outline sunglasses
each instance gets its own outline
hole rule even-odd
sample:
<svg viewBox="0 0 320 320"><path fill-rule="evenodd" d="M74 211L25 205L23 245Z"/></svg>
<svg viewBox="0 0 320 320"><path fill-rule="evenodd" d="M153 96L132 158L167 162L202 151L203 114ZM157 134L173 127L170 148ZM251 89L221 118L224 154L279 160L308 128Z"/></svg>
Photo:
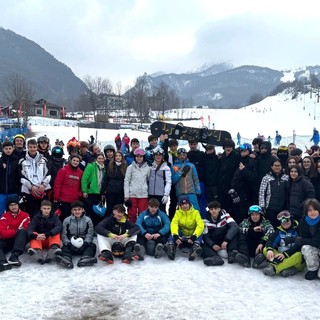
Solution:
<svg viewBox="0 0 320 320"><path fill-rule="evenodd" d="M290 220L291 216L290 212L288 211L284 211L280 212L277 216L277 220L281 221L281 223L285 223Z"/></svg>

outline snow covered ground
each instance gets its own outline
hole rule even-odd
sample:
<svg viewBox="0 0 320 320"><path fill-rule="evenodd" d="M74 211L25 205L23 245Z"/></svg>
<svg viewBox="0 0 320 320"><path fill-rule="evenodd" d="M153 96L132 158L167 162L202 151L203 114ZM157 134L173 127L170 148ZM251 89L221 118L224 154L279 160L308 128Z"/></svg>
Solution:
<svg viewBox="0 0 320 320"><path fill-rule="evenodd" d="M185 257L178 255L175 261L169 261L166 257L156 260L152 257L146 257L145 261L134 262L130 265L125 265L117 260L114 265L108 266L100 260L96 266L66 270L54 264L40 266L25 254L20 260L24 263L20 268L0 273L0 299L1 303L0 314L2 319L10 320L23 319L63 319L67 320L94 319L175 319L183 320L199 319L318 319L320 314L319 297L319 281L305 281L303 273L291 278L267 277L259 270L245 269L237 265L224 265L220 267L206 267L200 259L190 263ZM270 97L256 105L237 110L207 110L197 109L198 115L206 118L209 112L216 128L230 131L234 138L238 131L250 142L258 133L273 137L277 129L284 138L283 145L292 141L292 131L296 130L298 146L303 149L305 145L309 146L313 127L318 127L319 115L316 111L316 121L312 112L319 107L310 99L301 97L296 100L289 100L286 96ZM39 125L32 125L32 129L36 136L47 134L53 145L56 138L65 142L74 136L86 141L92 133L102 145L113 141L116 134L127 132L131 138L136 137L143 141L147 141L148 133L128 130L101 130L70 127L47 126L43 123ZM200 121L193 121L187 125L201 126Z"/></svg>

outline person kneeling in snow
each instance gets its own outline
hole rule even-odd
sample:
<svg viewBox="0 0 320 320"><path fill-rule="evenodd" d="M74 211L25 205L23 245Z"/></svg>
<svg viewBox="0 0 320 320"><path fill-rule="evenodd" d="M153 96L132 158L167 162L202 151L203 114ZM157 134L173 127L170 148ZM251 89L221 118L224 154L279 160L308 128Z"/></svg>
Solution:
<svg viewBox="0 0 320 320"><path fill-rule="evenodd" d="M269 262L268 266L262 270L265 275L271 276L279 273L283 277L287 277L295 275L299 271L303 271L304 267L302 260L302 255L300 251L301 247L293 244L298 235L298 222L294 220L289 211L283 210L276 216L280 223L281 223L274 234L270 236L263 251L264 254Z"/></svg>
<svg viewBox="0 0 320 320"><path fill-rule="evenodd" d="M167 254L170 260L174 260L176 252L176 245L181 249L185 248L189 248L189 261L193 261L196 257L202 253L201 243L202 239L202 235L204 228L204 223L202 219L198 210L194 209L190 202L189 197L184 195L185 196L180 196L178 203L179 207L176 211L170 226L171 230L171 234L166 245L165 244L164 250Z"/></svg>
<svg viewBox="0 0 320 320"><path fill-rule="evenodd" d="M232 217L225 210L221 209L221 205L218 201L213 201L208 204L209 211L207 213L205 221L205 230L203 236L203 256L205 265L210 266L223 265L225 260L221 259L228 257L228 263L234 263L237 252L237 236L239 231L239 227Z"/></svg>
<svg viewBox="0 0 320 320"><path fill-rule="evenodd" d="M136 243L137 235L140 231L139 227L128 219L126 215L126 209L122 204L118 204L113 207L113 215L102 220L96 227L98 245L100 252L98 259L106 262L109 264L113 264L113 253L117 256L122 256L122 263L129 263L134 260L143 260L143 257L135 253L134 250ZM123 250L119 250L122 246Z"/></svg>
<svg viewBox="0 0 320 320"><path fill-rule="evenodd" d="M81 257L77 264L78 267L87 266L91 266L95 263L97 263L97 259L95 258L96 246L93 242L94 232L93 224L91 219L85 215L84 204L80 201L75 201L70 204L71 210L71 215L63 220L62 242L63 244L62 251L62 255L57 255L56 259L59 264L67 268L72 269L73 265L72 259L73 255L81 255Z"/></svg>

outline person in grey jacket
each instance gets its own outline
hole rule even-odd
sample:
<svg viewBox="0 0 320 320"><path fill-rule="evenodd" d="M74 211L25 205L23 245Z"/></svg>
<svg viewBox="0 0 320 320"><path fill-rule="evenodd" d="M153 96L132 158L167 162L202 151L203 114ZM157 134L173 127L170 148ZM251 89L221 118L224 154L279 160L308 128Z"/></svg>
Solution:
<svg viewBox="0 0 320 320"><path fill-rule="evenodd" d="M172 183L171 178L171 170L166 161L164 161L164 150L158 146L153 150L154 161L150 168L149 191L148 190L149 195L149 199L154 198L158 200L160 204L159 207L160 211L166 212L166 205L168 201L170 193Z"/></svg>
<svg viewBox="0 0 320 320"><path fill-rule="evenodd" d="M77 264L78 267L87 266L91 266L95 263L97 263L97 259L95 258L96 250L96 246L93 242L94 232L93 224L91 219L85 215L84 204L80 201L75 201L70 204L71 210L71 215L63 220L62 242L63 243L62 250L62 255L56 258L59 264L69 269L73 269L73 264L72 259L73 255L80 255L81 257Z"/></svg>

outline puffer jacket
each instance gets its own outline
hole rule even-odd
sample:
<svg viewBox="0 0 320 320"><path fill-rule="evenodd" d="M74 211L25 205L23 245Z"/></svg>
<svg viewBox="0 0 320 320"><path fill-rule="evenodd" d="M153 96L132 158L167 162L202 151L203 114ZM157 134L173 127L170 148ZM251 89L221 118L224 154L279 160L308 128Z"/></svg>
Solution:
<svg viewBox="0 0 320 320"><path fill-rule="evenodd" d="M101 186L99 186L98 177L98 168L98 164L95 162L91 163L88 163L85 168L81 181L81 185L82 191L83 193L92 194L100 194L100 190ZM103 178L105 174L105 169L102 169ZM101 184L102 184L103 179L102 177Z"/></svg>
<svg viewBox="0 0 320 320"><path fill-rule="evenodd" d="M50 182L51 178L48 167L46 158L37 152L36 156L33 158L27 153L24 159L20 159L19 164L21 167L21 180L22 186L21 191L30 195L32 186L40 186L42 183L45 187L45 191L51 189Z"/></svg>
<svg viewBox="0 0 320 320"><path fill-rule="evenodd" d="M195 194L200 195L201 191L200 189L200 185L198 176L197 171L195 167L192 163L187 160L183 162L179 160L174 165L171 169L172 177L172 181L176 188L176 195L178 196L182 194ZM183 177L180 171L184 167L189 165L190 169L188 172L185 177Z"/></svg>
<svg viewBox="0 0 320 320"><path fill-rule="evenodd" d="M171 180L171 171L169 167L166 162L162 163L159 169L157 169L157 166L154 162L150 169L149 190L149 195L164 196L169 196L171 188L172 181Z"/></svg>
<svg viewBox="0 0 320 320"><path fill-rule="evenodd" d="M5 212L2 216L0 220L0 239L9 239L14 238L18 230L21 229L27 230L28 227L30 223L30 219L29 214L23 211L19 210L18 214L16 215L13 214L9 211Z"/></svg>
<svg viewBox="0 0 320 320"><path fill-rule="evenodd" d="M140 231L139 227L135 224L130 221L126 216L124 216L119 220L112 216L109 216L101 221L96 227L95 229L96 229L97 234L107 237L111 237L113 235L121 235L125 234L129 237L133 236L139 233Z"/></svg>
<svg viewBox="0 0 320 320"><path fill-rule="evenodd" d="M145 161L140 167L136 162L133 162L127 169L124 181L124 198L148 198L148 183L150 175L150 168Z"/></svg>
<svg viewBox="0 0 320 320"><path fill-rule="evenodd" d="M63 245L67 246L71 241L71 237L74 236L77 238L80 237L84 239L84 242L91 243L92 243L94 235L94 229L93 224L91 219L84 214L83 215L78 218L77 218L73 215L70 216L64 219L63 224L62 239Z"/></svg>
<svg viewBox="0 0 320 320"><path fill-rule="evenodd" d="M30 239L36 239L37 235L34 233L42 233L46 235L46 237L53 236L62 232L62 224L58 216L51 212L49 216L48 217L44 217L41 212L38 212L33 218L28 228L28 235Z"/></svg>
<svg viewBox="0 0 320 320"><path fill-rule="evenodd" d="M186 211L185 211L180 208L176 211L170 227L172 236L179 235L179 230L181 230L184 236L190 236L195 235L197 238L201 236L204 230L204 223L200 215L199 211L195 209L191 206L190 209Z"/></svg>
<svg viewBox="0 0 320 320"><path fill-rule="evenodd" d="M0 160L0 193L3 194L9 194L16 193L16 194L20 193L20 180L18 162L18 158L15 154L11 154L10 157L3 153Z"/></svg>
<svg viewBox="0 0 320 320"><path fill-rule="evenodd" d="M165 235L169 233L170 229L170 220L168 216L163 212L158 209L156 213L155 214L151 214L148 209L140 213L136 222L140 229L140 232L143 236L147 233L152 234L158 233L162 235Z"/></svg>

